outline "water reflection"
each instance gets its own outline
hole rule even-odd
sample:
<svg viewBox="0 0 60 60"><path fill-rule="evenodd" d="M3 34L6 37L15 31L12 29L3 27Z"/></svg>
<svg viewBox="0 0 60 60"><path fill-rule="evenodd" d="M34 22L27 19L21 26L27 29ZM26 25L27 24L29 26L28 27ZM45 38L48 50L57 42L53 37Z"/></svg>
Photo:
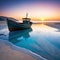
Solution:
<svg viewBox="0 0 60 60"><path fill-rule="evenodd" d="M9 33L9 40L10 42L15 43L19 42L23 40L27 40L30 36L29 34L32 30L33 29L28 29L26 30L14 31Z"/></svg>
<svg viewBox="0 0 60 60"><path fill-rule="evenodd" d="M16 45L17 46L22 47L28 49L37 54L40 55L45 58L49 60L60 60L60 32L56 32L57 30L57 29L43 24L33 24L32 27L32 29L20 31L10 32L9 35L9 41Z"/></svg>

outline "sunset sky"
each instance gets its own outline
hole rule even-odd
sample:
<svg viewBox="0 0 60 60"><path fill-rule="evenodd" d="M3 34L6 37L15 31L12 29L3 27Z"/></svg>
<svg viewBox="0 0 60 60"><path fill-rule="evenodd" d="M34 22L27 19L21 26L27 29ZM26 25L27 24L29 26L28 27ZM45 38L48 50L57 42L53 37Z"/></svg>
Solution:
<svg viewBox="0 0 60 60"><path fill-rule="evenodd" d="M58 0L0 0L0 16L4 16L11 17L18 19L21 19L26 16L25 15L27 12L29 14L28 18L29 17L33 20L60 20L60 1Z"/></svg>

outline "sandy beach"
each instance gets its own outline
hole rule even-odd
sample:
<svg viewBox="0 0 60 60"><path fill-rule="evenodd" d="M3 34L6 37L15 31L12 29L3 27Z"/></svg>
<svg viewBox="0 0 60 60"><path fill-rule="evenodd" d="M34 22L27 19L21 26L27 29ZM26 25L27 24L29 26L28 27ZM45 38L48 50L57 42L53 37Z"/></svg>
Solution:
<svg viewBox="0 0 60 60"><path fill-rule="evenodd" d="M5 40L0 40L0 60L46 60L40 56L39 56L36 54L30 51L23 48L17 47L9 42Z"/></svg>

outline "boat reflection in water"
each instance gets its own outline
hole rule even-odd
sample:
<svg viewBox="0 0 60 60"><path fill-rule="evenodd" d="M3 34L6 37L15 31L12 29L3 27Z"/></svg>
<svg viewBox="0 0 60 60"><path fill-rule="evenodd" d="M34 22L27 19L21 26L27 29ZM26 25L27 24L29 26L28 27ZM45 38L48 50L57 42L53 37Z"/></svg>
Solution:
<svg viewBox="0 0 60 60"><path fill-rule="evenodd" d="M9 41L13 43L14 43L14 44L27 39L31 36L28 34L32 31L31 27L30 29L23 30L10 32L9 35Z"/></svg>
<svg viewBox="0 0 60 60"><path fill-rule="evenodd" d="M41 56L47 59L48 60L60 60L60 31L58 31L59 29L46 25L42 24L32 24L32 29L23 30L10 32L9 35L9 41L15 45L19 47L21 47L29 50L39 55L40 56ZM32 30L33 28L33 32Z"/></svg>

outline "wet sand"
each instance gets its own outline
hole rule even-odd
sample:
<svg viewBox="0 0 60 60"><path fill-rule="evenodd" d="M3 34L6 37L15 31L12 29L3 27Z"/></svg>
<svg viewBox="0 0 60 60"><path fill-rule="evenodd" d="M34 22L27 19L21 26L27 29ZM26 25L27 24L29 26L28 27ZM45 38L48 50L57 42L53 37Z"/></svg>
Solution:
<svg viewBox="0 0 60 60"><path fill-rule="evenodd" d="M58 29L60 32L60 23L46 23L46 25L47 25L54 28Z"/></svg>
<svg viewBox="0 0 60 60"><path fill-rule="evenodd" d="M18 47L9 42L5 40L0 40L0 60L46 60L40 56L39 56L36 54L30 51L23 48Z"/></svg>

